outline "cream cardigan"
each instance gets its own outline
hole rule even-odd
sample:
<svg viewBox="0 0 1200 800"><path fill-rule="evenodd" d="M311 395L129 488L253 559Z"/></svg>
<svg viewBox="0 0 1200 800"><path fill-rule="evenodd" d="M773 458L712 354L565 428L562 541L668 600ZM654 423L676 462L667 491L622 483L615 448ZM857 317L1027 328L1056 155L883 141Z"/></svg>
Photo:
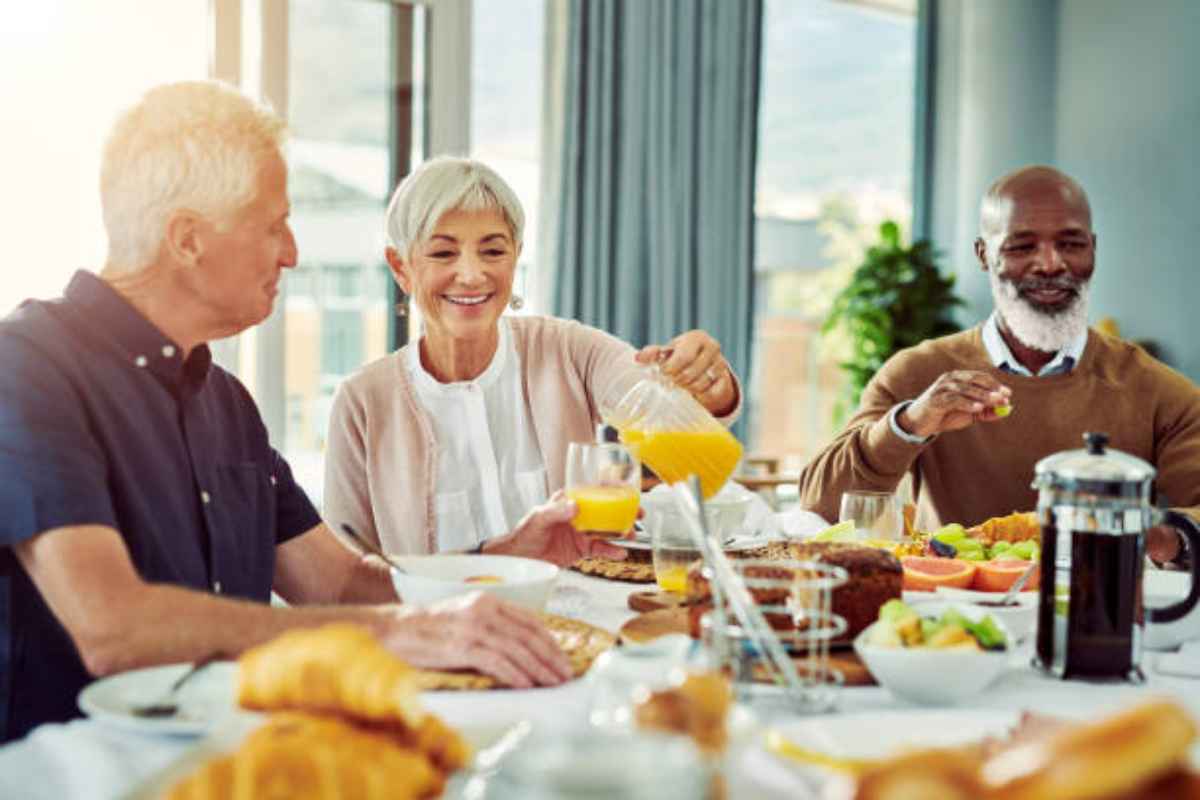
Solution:
<svg viewBox="0 0 1200 800"><path fill-rule="evenodd" d="M413 343L359 370L342 384L334 400L327 440L323 518L336 530L346 522L393 554L416 554L437 552L435 509L438 448L429 419L417 399L404 360ZM572 441L591 441L599 418L596 402L620 375L634 366L634 348L611 335L577 322L548 317L509 317L514 345L520 361L524 393L546 469L548 491L552 493L564 485L567 444ZM742 391L738 386L738 407L722 421L729 425L740 413Z"/></svg>

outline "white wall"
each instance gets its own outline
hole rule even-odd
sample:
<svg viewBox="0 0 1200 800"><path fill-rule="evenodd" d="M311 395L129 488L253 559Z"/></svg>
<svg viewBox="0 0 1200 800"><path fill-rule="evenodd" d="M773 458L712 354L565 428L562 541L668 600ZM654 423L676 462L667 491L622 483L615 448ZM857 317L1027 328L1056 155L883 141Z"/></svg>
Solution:
<svg viewBox="0 0 1200 800"><path fill-rule="evenodd" d="M1200 381L1200 339L1188 329L1200 296L1200 274L1192 261L1193 243L1200 232L1200 54L1200 1L1178 0L941 0L938 9L938 35L932 236L947 255L945 264L959 273L960 291L972 303L961 318L965 324L982 318L992 308L987 284L971 253L980 194L995 177L1026 163L1051 163L1080 179L1091 197L1099 242L1092 319L1110 315L1118 320L1126 337L1158 340L1173 366Z"/></svg>

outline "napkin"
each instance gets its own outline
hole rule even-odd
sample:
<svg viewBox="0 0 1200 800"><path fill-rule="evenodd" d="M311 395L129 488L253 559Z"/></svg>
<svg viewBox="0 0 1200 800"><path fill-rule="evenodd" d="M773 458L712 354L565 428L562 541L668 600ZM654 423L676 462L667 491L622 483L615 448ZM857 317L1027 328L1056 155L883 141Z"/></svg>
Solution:
<svg viewBox="0 0 1200 800"><path fill-rule="evenodd" d="M1200 678L1200 641L1193 640L1182 644L1177 652L1169 652L1160 654L1157 661L1156 671L1163 674L1188 678Z"/></svg>

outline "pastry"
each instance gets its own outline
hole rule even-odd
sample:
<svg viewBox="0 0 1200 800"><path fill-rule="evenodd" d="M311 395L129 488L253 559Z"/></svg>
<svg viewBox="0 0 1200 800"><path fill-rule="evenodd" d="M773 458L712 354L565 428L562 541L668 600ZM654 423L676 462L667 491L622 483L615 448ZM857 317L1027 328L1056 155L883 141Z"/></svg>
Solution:
<svg viewBox="0 0 1200 800"><path fill-rule="evenodd" d="M333 624L314 629L299 629L288 632L265 644L247 651L239 660L238 700L243 707L256 710L296 710L320 713L335 713L369 723L391 723L414 729L419 727L425 717L420 705L415 669L385 649L367 629L351 624Z"/></svg>

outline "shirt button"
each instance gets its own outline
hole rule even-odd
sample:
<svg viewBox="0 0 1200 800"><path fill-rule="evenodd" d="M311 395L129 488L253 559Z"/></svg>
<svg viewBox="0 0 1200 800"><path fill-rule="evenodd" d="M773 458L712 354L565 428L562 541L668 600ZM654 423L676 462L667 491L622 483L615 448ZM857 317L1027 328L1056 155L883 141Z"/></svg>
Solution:
<svg viewBox="0 0 1200 800"><path fill-rule="evenodd" d="M214 581L212 585L213 591L216 594L221 594L222 590L222 585L220 581Z"/></svg>
<svg viewBox="0 0 1200 800"><path fill-rule="evenodd" d="M171 358L175 353L175 347L169 344L162 347L162 355L167 358Z"/></svg>
<svg viewBox="0 0 1200 800"><path fill-rule="evenodd" d="M146 367L148 364L148 359L143 355L138 355L135 359L135 365L138 367Z"/></svg>
<svg viewBox="0 0 1200 800"><path fill-rule="evenodd" d="M200 496L202 503L207 504L211 503L211 498L210 494L206 491L202 490Z"/></svg>

